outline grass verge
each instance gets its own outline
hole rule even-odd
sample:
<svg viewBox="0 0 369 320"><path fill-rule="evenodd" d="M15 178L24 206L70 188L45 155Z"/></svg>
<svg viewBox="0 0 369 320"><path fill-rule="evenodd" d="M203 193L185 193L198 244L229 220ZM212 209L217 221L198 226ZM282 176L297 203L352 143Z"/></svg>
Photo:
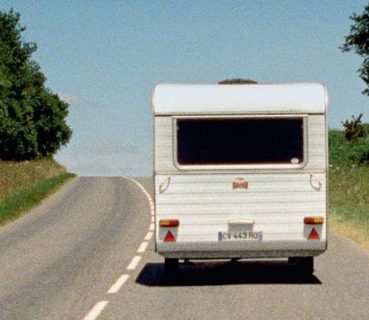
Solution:
<svg viewBox="0 0 369 320"><path fill-rule="evenodd" d="M65 168L50 157L28 161L0 161L0 202L2 198L15 191L34 184L43 180L60 174L66 172Z"/></svg>
<svg viewBox="0 0 369 320"><path fill-rule="evenodd" d="M61 173L61 174L39 181L35 183L19 189L19 188L9 193L0 200L0 225L4 225L5 223L15 219L25 212L38 204L45 198L49 195L54 192L60 187L67 181L76 175L69 173Z"/></svg>
<svg viewBox="0 0 369 320"><path fill-rule="evenodd" d="M364 166L336 167L331 168L330 173L330 226L333 231L359 243L364 247L369 248L369 165L362 165Z"/></svg>

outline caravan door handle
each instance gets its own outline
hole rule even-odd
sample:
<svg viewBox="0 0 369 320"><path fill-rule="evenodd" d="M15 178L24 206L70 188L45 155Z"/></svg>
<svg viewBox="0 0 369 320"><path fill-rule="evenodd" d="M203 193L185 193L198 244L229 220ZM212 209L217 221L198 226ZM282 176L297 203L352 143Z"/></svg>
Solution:
<svg viewBox="0 0 369 320"><path fill-rule="evenodd" d="M170 184L171 180L171 176L170 176L164 180L159 186L159 192L161 193L165 192L168 188Z"/></svg>
<svg viewBox="0 0 369 320"><path fill-rule="evenodd" d="M316 179L315 180L314 182L314 177L313 173L310 173L310 184L313 189L317 191L319 191L320 190L322 186L322 182Z"/></svg>

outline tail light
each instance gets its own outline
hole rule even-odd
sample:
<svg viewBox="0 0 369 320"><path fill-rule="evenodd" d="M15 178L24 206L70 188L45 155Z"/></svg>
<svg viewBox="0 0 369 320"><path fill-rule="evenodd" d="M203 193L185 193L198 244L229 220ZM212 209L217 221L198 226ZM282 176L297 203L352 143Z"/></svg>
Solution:
<svg viewBox="0 0 369 320"><path fill-rule="evenodd" d="M177 219L164 219L159 221L159 226L162 227L178 227L179 225L179 220Z"/></svg>
<svg viewBox="0 0 369 320"><path fill-rule="evenodd" d="M316 216L312 217L306 217L304 218L304 222L305 224L314 225L322 225L324 222L324 217L319 216Z"/></svg>

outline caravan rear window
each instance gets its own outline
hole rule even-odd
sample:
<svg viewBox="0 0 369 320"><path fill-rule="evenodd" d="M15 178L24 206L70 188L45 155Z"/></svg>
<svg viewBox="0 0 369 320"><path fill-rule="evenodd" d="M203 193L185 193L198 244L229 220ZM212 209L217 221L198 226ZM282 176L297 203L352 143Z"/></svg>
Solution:
<svg viewBox="0 0 369 320"><path fill-rule="evenodd" d="M304 162L304 121L303 117L284 118L276 117L274 118L184 118L176 118L176 125L177 163L180 165L269 165L286 164L297 165Z"/></svg>

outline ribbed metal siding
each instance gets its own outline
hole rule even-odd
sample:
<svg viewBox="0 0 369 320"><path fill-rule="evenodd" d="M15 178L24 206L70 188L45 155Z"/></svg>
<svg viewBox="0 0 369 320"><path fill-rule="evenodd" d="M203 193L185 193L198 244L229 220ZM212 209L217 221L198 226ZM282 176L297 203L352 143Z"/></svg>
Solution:
<svg viewBox="0 0 369 320"><path fill-rule="evenodd" d="M180 224L177 241L217 241L217 235L219 231L227 231L229 219L255 219L254 231L263 231L265 240L303 240L304 229L303 218L308 215L326 216L326 183L325 174L313 174L312 182L308 173L300 173L298 174L257 174L235 175L224 174L212 175L181 175L171 176L169 185L163 193L159 189L162 184L167 185L169 176L165 175L158 175L155 180L156 188L156 214L157 220L168 218L176 218L180 220ZM232 190L233 178L243 176L248 182L250 187L246 190ZM320 190L315 189L318 181L322 183ZM322 241L327 236L323 227Z"/></svg>

